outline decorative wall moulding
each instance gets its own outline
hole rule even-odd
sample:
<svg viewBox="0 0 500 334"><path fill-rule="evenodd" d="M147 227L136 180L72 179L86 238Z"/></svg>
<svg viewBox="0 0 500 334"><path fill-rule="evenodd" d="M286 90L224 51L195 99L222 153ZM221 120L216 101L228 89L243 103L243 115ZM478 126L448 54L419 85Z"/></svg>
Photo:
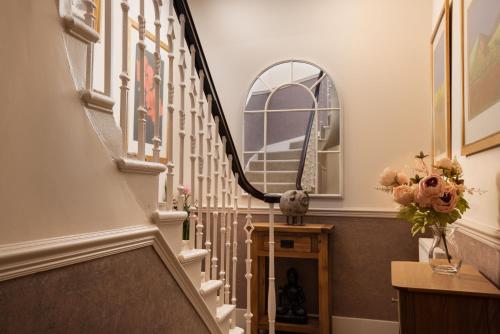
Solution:
<svg viewBox="0 0 500 334"><path fill-rule="evenodd" d="M112 98L100 92L94 90L90 91L90 90L85 89L81 91L81 97L86 107L93 110L100 111L111 114L113 114L113 107L115 103Z"/></svg>
<svg viewBox="0 0 500 334"><path fill-rule="evenodd" d="M198 291L193 284L157 227L153 225L141 225L110 230L60 237L9 244L0 246L0 282L14 278L75 264L144 247L152 246L183 292L189 300L206 325L210 333L222 333L220 328Z"/></svg>
<svg viewBox="0 0 500 334"><path fill-rule="evenodd" d="M63 21L64 25L66 29L69 34L85 43L96 43L99 39L99 33L89 26L83 21L74 15L69 14L64 16Z"/></svg>

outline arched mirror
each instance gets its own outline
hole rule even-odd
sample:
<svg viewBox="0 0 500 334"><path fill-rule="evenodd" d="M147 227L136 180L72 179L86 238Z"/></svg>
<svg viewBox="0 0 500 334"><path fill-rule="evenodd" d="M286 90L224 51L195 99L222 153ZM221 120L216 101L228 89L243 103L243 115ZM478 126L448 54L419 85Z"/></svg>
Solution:
<svg viewBox="0 0 500 334"><path fill-rule="evenodd" d="M247 96L244 109L243 162L246 176L255 188L267 193L282 193L288 190L301 188L314 195L341 197L342 191L342 107L333 80L324 70L313 64L303 61L288 60L273 65L262 72L254 81Z"/></svg>

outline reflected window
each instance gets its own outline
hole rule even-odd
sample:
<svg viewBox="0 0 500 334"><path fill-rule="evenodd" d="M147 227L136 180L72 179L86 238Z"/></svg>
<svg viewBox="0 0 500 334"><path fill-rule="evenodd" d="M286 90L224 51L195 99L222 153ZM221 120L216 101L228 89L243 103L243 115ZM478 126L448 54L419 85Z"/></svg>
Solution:
<svg viewBox="0 0 500 334"><path fill-rule="evenodd" d="M341 196L342 192L342 147L341 134L342 109L335 85L329 75L316 65L302 61L285 61L274 65L262 72L254 81L247 96L244 112L243 157L246 177L254 187L266 193L280 193L301 187L312 194Z"/></svg>

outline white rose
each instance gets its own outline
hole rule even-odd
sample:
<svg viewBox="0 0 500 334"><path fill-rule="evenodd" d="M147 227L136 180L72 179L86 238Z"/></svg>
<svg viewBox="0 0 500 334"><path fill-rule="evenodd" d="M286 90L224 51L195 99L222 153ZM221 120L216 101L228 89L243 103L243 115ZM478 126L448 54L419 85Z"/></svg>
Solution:
<svg viewBox="0 0 500 334"><path fill-rule="evenodd" d="M397 171L393 169L389 168L385 168L381 175L379 177L379 183L383 186L390 186L397 182L396 181Z"/></svg>

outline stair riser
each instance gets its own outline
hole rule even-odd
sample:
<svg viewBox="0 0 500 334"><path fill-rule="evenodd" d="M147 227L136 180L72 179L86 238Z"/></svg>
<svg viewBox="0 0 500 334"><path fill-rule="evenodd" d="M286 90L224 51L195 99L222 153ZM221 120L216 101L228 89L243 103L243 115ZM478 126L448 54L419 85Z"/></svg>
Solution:
<svg viewBox="0 0 500 334"><path fill-rule="evenodd" d="M300 159L301 153L300 149L295 151L293 150L289 150L291 151L275 152L260 153L259 152L258 157L259 160L263 160L265 155L267 160L283 160Z"/></svg>
<svg viewBox="0 0 500 334"><path fill-rule="evenodd" d="M217 290L214 290L214 291L210 293L207 295L202 296L209 309L214 317L216 316L216 310L218 305L217 298Z"/></svg>
<svg viewBox="0 0 500 334"><path fill-rule="evenodd" d="M177 223L159 224L158 226L162 234L166 239L174 254L179 254L182 249L182 222Z"/></svg>
<svg viewBox="0 0 500 334"><path fill-rule="evenodd" d="M295 160L290 161L267 161L267 164L266 169L269 171L284 171L296 170L298 169L299 161L297 160ZM264 161L251 161L249 167L249 171L263 171L264 169Z"/></svg>
<svg viewBox="0 0 500 334"><path fill-rule="evenodd" d="M230 327L230 321L231 317L226 318L223 322L219 323L219 325L221 328L223 333L229 333Z"/></svg>
<svg viewBox="0 0 500 334"><path fill-rule="evenodd" d="M281 182L294 183L296 179L297 173L295 172L284 172L280 173L268 173L267 176L267 181L270 182ZM251 182L263 182L264 180L264 173L248 172L246 174L247 179Z"/></svg>
<svg viewBox="0 0 500 334"><path fill-rule="evenodd" d="M186 272L193 284L197 289L201 287L201 278L200 274L201 270L201 265L200 260L197 260L188 262L182 264Z"/></svg>
<svg viewBox="0 0 500 334"><path fill-rule="evenodd" d="M299 141L301 142L294 142L289 144L289 148L292 149L302 149L303 147L303 141Z"/></svg>

